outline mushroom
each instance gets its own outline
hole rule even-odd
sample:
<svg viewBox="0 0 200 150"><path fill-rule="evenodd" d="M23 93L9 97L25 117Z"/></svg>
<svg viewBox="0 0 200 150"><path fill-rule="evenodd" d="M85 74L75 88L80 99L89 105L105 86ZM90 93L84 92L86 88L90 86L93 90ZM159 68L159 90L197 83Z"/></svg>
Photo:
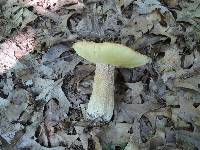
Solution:
<svg viewBox="0 0 200 150"><path fill-rule="evenodd" d="M90 120L106 121L107 123L112 118L114 106L114 68L117 67L132 68L140 66L145 64L149 62L151 59L146 56L139 53L133 50L132 49L120 44L110 43L109 42L99 43L83 41L80 41L74 44L73 43L73 48L79 56L80 56L91 62L96 64L95 76L94 79L92 95L91 95L87 110L87 118Z"/></svg>

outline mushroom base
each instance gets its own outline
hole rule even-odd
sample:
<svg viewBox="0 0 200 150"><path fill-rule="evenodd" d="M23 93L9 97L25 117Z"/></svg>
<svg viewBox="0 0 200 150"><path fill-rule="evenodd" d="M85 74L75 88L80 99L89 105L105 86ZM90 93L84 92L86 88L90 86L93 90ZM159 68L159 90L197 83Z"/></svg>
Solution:
<svg viewBox="0 0 200 150"><path fill-rule="evenodd" d="M96 67L94 81L92 94L90 100L88 104L87 114L87 118L91 120L106 121L110 121L111 117L112 118L114 106L114 66L103 64L97 64Z"/></svg>

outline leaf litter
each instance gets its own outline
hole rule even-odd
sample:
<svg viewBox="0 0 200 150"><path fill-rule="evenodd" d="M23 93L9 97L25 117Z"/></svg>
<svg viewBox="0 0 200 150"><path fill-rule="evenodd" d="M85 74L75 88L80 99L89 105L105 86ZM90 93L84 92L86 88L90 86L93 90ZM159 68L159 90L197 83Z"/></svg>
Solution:
<svg viewBox="0 0 200 150"><path fill-rule="evenodd" d="M200 34L199 21L199 1L155 0L130 0L102 1L94 0L90 1L72 0L65 1L45 0L10 0L0 2L0 25L0 115L0 149L75 149L94 149L98 150L105 149L123 149L127 150L134 149L200 149L199 140L200 114L199 103L200 95L199 90L200 86L199 67L200 62L199 41ZM116 83L115 87L116 103L113 117L110 123L98 123L85 120L85 111L92 89L95 66L77 56L71 47L74 42L81 39L101 42L106 41L124 44L152 58L153 62L140 68L128 69L117 68L115 77Z"/></svg>

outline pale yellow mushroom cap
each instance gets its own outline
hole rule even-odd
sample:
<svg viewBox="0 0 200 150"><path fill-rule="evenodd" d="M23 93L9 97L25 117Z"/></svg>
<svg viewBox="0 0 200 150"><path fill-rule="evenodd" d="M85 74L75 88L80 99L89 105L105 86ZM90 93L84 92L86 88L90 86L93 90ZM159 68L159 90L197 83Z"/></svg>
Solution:
<svg viewBox="0 0 200 150"><path fill-rule="evenodd" d="M130 48L120 44L106 42L102 43L89 42L83 41L82 41L75 43L73 46L74 49L78 55L93 63L100 63L113 65L119 67L128 68L132 68L140 66L150 62L151 59L150 58L135 51Z"/></svg>

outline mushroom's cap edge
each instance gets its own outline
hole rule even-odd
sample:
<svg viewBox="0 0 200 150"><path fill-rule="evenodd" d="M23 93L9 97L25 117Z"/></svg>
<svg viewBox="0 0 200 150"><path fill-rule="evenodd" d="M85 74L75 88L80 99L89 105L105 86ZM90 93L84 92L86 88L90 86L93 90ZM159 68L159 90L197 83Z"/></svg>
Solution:
<svg viewBox="0 0 200 150"><path fill-rule="evenodd" d="M91 62L97 64L97 63L108 64L118 67L128 68L132 68L141 66L151 62L151 58L136 51L128 47L121 44L109 43L110 42L99 43L83 41L81 41L76 43L72 46L78 55Z"/></svg>

